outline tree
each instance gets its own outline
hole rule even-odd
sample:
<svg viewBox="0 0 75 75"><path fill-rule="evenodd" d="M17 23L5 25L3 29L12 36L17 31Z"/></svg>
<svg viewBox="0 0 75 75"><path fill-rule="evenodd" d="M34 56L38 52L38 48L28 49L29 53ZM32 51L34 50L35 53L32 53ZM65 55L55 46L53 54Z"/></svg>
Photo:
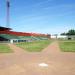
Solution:
<svg viewBox="0 0 75 75"><path fill-rule="evenodd" d="M70 30L66 33L61 33L61 35L75 35L75 30L73 29Z"/></svg>
<svg viewBox="0 0 75 75"><path fill-rule="evenodd" d="M61 33L61 35L66 35L65 31L64 33Z"/></svg>
<svg viewBox="0 0 75 75"><path fill-rule="evenodd" d="M65 34L67 35L75 35L75 30L72 29L68 31L69 32Z"/></svg>

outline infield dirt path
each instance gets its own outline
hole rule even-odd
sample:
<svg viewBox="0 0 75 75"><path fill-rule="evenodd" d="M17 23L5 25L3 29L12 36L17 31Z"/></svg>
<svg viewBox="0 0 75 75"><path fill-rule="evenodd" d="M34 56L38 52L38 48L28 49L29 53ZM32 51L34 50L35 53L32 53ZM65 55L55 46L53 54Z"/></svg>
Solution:
<svg viewBox="0 0 75 75"><path fill-rule="evenodd" d="M15 45L9 44L9 46L12 47L10 48L14 50L14 53L6 54L0 54L0 75L75 75L75 53L68 53L60 52L59 46L57 41L56 41L51 44L41 52L35 53L29 53L20 48L16 47ZM48 67L40 67L39 65L40 63L44 63L48 64Z"/></svg>

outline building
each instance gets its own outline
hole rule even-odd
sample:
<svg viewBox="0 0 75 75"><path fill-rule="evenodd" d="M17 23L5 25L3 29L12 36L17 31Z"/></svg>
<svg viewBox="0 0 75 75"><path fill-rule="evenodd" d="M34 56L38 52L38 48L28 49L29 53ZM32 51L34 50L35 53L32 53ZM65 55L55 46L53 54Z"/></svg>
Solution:
<svg viewBox="0 0 75 75"><path fill-rule="evenodd" d="M50 38L50 34L49 36L46 34L33 33L19 32L12 31L12 29L11 28L1 27L0 28L0 42L2 42L6 41L11 43L18 42L27 42L25 41L30 42L36 40L45 40Z"/></svg>
<svg viewBox="0 0 75 75"><path fill-rule="evenodd" d="M75 35L67 35L67 39L70 40L75 40Z"/></svg>

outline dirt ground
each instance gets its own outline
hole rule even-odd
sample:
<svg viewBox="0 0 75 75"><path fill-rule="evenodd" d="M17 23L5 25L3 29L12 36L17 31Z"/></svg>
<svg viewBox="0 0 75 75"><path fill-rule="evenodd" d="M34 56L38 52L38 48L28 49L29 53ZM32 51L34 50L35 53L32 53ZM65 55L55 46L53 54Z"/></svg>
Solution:
<svg viewBox="0 0 75 75"><path fill-rule="evenodd" d="M51 44L41 52L38 52L34 53L36 52L31 53L27 52L20 48L19 48L12 44L9 44L10 47L12 47L10 48L14 50L14 53L10 53L6 54L3 53L3 55L1 52L0 57L0 75L75 75L75 53L68 52L67 54L67 52L63 53L65 52L60 52L59 46L57 41L56 41ZM48 64L48 67L43 67L39 66L40 63L44 63Z"/></svg>

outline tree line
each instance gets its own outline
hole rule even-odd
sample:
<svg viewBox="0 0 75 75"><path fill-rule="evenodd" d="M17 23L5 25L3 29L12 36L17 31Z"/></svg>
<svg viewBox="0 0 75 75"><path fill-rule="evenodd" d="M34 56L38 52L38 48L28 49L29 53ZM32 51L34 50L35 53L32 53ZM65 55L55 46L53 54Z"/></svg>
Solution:
<svg viewBox="0 0 75 75"><path fill-rule="evenodd" d="M75 30L74 29L70 29L67 33L63 32L65 33L61 33L61 35L75 35Z"/></svg>

